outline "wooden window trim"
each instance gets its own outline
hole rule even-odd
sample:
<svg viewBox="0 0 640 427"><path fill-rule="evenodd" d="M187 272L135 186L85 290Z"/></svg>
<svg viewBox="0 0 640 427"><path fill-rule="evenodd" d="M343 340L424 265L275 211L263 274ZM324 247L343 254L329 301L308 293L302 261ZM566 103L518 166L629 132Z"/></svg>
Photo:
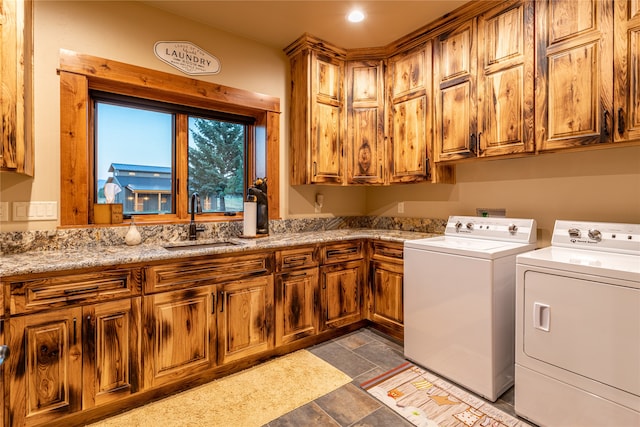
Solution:
<svg viewBox="0 0 640 427"><path fill-rule="evenodd" d="M90 90L99 90L201 108L251 116L256 119L255 128L264 127L266 137L266 162L268 185L269 219L279 219L279 138L280 102L279 98L189 78L61 49L58 73L60 77L60 127L61 165L60 226L85 226L90 224L92 180L90 167L93 150L93 139L90 133ZM170 222L187 221L186 197L177 197L176 214L164 217ZM180 182L177 195L187 191L187 183ZM176 168L186 167L185 159L178 159ZM208 219L221 219L213 216Z"/></svg>

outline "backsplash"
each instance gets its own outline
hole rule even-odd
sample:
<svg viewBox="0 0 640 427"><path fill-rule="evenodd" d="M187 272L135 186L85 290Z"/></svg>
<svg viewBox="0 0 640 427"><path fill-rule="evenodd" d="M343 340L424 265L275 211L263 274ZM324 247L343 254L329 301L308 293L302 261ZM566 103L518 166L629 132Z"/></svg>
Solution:
<svg viewBox="0 0 640 427"><path fill-rule="evenodd" d="M40 251L87 247L124 245L124 239L129 227L122 226L118 227L96 227L16 232L0 232L0 254L12 254L33 251ZM271 220L269 224L270 234L280 234L353 228L381 229L435 233L444 233L447 219L359 216L348 217ZM144 244L163 244L186 240L188 235L188 224L144 225L136 224ZM206 230L199 235L198 239L225 239L242 235L242 221L213 223L199 222Z"/></svg>

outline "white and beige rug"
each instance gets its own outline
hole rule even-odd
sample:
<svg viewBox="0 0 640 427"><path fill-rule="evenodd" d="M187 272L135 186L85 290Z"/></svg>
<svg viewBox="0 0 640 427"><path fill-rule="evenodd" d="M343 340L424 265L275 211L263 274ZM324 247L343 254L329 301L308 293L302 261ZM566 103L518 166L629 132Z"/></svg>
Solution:
<svg viewBox="0 0 640 427"><path fill-rule="evenodd" d="M261 426L301 406L350 382L350 377L306 350L300 350L212 382L146 405L96 423L90 427L126 426L131 427L158 427L167 426L176 427L207 426L242 427Z"/></svg>
<svg viewBox="0 0 640 427"><path fill-rule="evenodd" d="M529 424L506 413L488 402L473 395L427 371L409 362L405 362L399 366L383 374L361 384L362 388L413 424L420 427L436 427L440 426L455 427L525 427Z"/></svg>

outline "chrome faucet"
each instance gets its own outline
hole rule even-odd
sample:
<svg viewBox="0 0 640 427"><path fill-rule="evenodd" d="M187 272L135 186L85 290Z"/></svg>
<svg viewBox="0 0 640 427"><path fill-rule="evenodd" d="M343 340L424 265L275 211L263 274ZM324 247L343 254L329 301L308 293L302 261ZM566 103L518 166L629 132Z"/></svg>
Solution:
<svg viewBox="0 0 640 427"><path fill-rule="evenodd" d="M191 216L189 228L189 240L197 240L197 232L204 232L204 225L197 226L195 220L195 213L201 213L202 211L199 194L195 191L191 196Z"/></svg>

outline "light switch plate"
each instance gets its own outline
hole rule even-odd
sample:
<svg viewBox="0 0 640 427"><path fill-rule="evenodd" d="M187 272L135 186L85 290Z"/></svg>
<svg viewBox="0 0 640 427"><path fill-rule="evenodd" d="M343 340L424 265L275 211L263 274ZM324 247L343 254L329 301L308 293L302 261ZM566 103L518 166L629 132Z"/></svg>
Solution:
<svg viewBox="0 0 640 427"><path fill-rule="evenodd" d="M43 201L41 202L13 202L13 212L12 221L27 221L50 220L57 220L57 201Z"/></svg>
<svg viewBox="0 0 640 427"><path fill-rule="evenodd" d="M4 222L9 221L9 202L0 202L0 221Z"/></svg>

